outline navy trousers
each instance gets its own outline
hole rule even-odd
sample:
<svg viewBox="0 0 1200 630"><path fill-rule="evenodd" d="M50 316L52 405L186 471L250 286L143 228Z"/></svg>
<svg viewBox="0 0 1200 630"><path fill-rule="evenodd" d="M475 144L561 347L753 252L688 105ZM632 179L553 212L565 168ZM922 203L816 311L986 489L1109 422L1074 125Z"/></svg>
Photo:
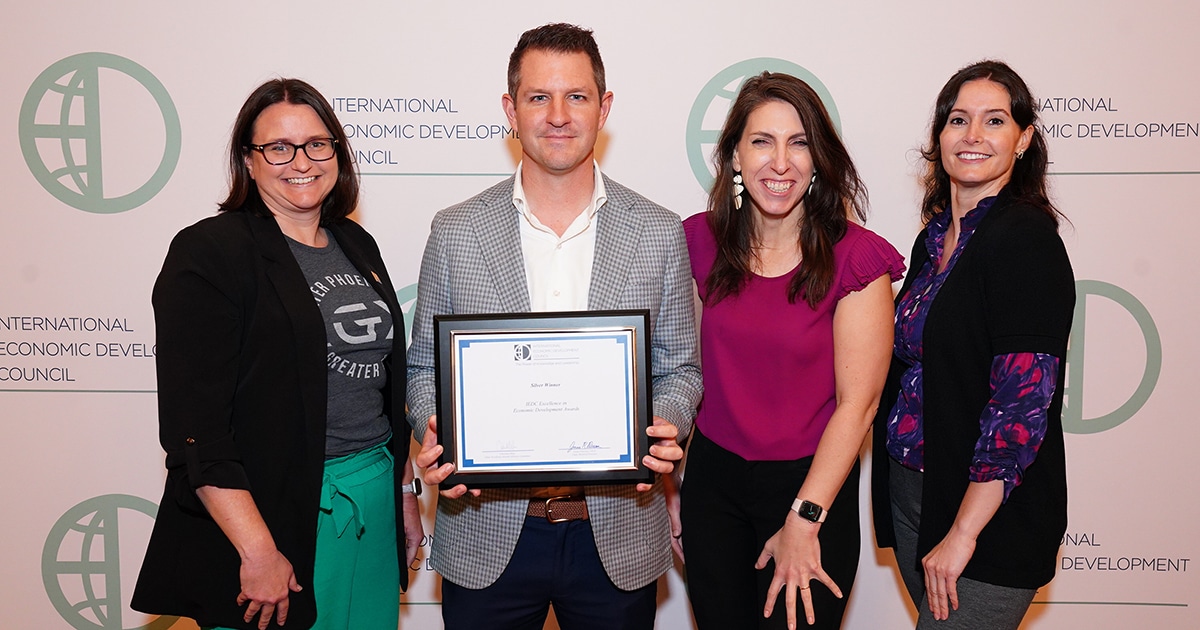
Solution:
<svg viewBox="0 0 1200 630"><path fill-rule="evenodd" d="M547 618L549 606L553 605L557 621L563 630L653 630L657 604L657 582L633 591L621 591L610 581L600 561L589 520L550 523L545 518L527 517L513 555L504 571L494 584L482 589L468 589L442 579L442 617L447 630L541 630Z"/></svg>

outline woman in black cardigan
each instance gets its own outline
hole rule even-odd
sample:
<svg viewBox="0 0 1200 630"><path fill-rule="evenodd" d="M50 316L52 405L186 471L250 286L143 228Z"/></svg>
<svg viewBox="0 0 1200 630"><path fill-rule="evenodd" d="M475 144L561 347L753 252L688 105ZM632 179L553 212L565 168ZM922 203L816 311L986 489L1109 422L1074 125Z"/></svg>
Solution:
<svg viewBox="0 0 1200 630"><path fill-rule="evenodd" d="M1047 150L1038 128L1033 99L1024 81L1004 63L984 60L958 71L939 93L924 158L929 162L922 211L927 226L914 243L908 276L897 299L895 353L874 431L873 501L879 546L894 547L901 575L919 613L917 628L1018 628L1038 588L1053 579L1058 545L1066 527L1066 475L1061 417L1066 351L1074 305L1074 279L1057 227L1060 216L1046 194Z"/></svg>
<svg viewBox="0 0 1200 630"><path fill-rule="evenodd" d="M154 288L160 441L166 453L167 483L131 606L140 611L191 617L202 626L263 629L275 624L289 628L396 628L400 592L422 534L408 454L412 434L403 413L406 379L403 317L375 240L347 215L355 209L359 187L346 137L327 101L311 85L295 79L276 79L263 84L248 97L234 125L229 156L231 188L219 214L182 230L173 241Z"/></svg>

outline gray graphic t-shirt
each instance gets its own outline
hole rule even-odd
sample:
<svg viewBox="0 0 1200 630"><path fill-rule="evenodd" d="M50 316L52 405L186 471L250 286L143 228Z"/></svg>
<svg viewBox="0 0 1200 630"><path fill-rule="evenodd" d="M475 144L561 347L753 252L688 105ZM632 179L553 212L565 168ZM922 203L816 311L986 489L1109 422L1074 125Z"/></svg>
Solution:
<svg viewBox="0 0 1200 630"><path fill-rule="evenodd" d="M329 245L323 248L309 247L289 238L288 243L308 282L325 321L327 341L328 395L325 455L327 459L341 457L382 443L390 437L390 422L383 412L383 388L388 380L384 362L391 348L394 334L392 317L386 303L347 258L333 237L329 234Z"/></svg>

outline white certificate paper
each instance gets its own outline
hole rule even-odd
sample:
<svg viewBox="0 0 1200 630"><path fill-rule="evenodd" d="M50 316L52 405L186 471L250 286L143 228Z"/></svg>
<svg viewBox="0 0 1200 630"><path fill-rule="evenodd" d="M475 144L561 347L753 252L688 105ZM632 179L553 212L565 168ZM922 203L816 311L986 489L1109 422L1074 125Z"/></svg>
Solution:
<svg viewBox="0 0 1200 630"><path fill-rule="evenodd" d="M633 369L634 336L631 330L609 330L593 332L575 331L565 334L559 331L455 334L451 336L454 356L453 384L456 416L458 472L527 472L543 470L610 471L638 468L633 454L636 426L636 381Z"/></svg>

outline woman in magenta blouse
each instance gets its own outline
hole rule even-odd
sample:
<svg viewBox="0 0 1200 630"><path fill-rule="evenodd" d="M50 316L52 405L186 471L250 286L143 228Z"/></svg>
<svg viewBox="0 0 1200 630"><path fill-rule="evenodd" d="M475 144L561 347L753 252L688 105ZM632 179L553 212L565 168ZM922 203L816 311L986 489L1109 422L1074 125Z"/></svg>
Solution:
<svg viewBox="0 0 1200 630"><path fill-rule="evenodd" d="M1072 269L1056 227L1061 216L1046 196L1047 153L1028 86L1011 68L1001 62L983 61L956 72L939 94L924 157L928 163L922 212L926 227L913 246L911 271L897 299L894 358L874 433L873 503L879 546L894 547L901 575L919 614L917 628L1017 628L1038 589L1053 578L1058 545L1066 526L1065 461L1061 417L1066 348L1075 301Z"/></svg>
<svg viewBox="0 0 1200 630"><path fill-rule="evenodd" d="M839 628L857 568L859 549L858 496L858 453L878 404L892 342L891 282L902 277L903 259L886 241L849 219L865 217L866 191L819 97L806 83L785 74L764 73L745 82L730 111L715 153L716 178L706 212L684 221L693 273L702 303L701 346L705 395L697 418L681 492L682 544L686 557L688 592L699 628L795 628L797 610L818 627Z"/></svg>

